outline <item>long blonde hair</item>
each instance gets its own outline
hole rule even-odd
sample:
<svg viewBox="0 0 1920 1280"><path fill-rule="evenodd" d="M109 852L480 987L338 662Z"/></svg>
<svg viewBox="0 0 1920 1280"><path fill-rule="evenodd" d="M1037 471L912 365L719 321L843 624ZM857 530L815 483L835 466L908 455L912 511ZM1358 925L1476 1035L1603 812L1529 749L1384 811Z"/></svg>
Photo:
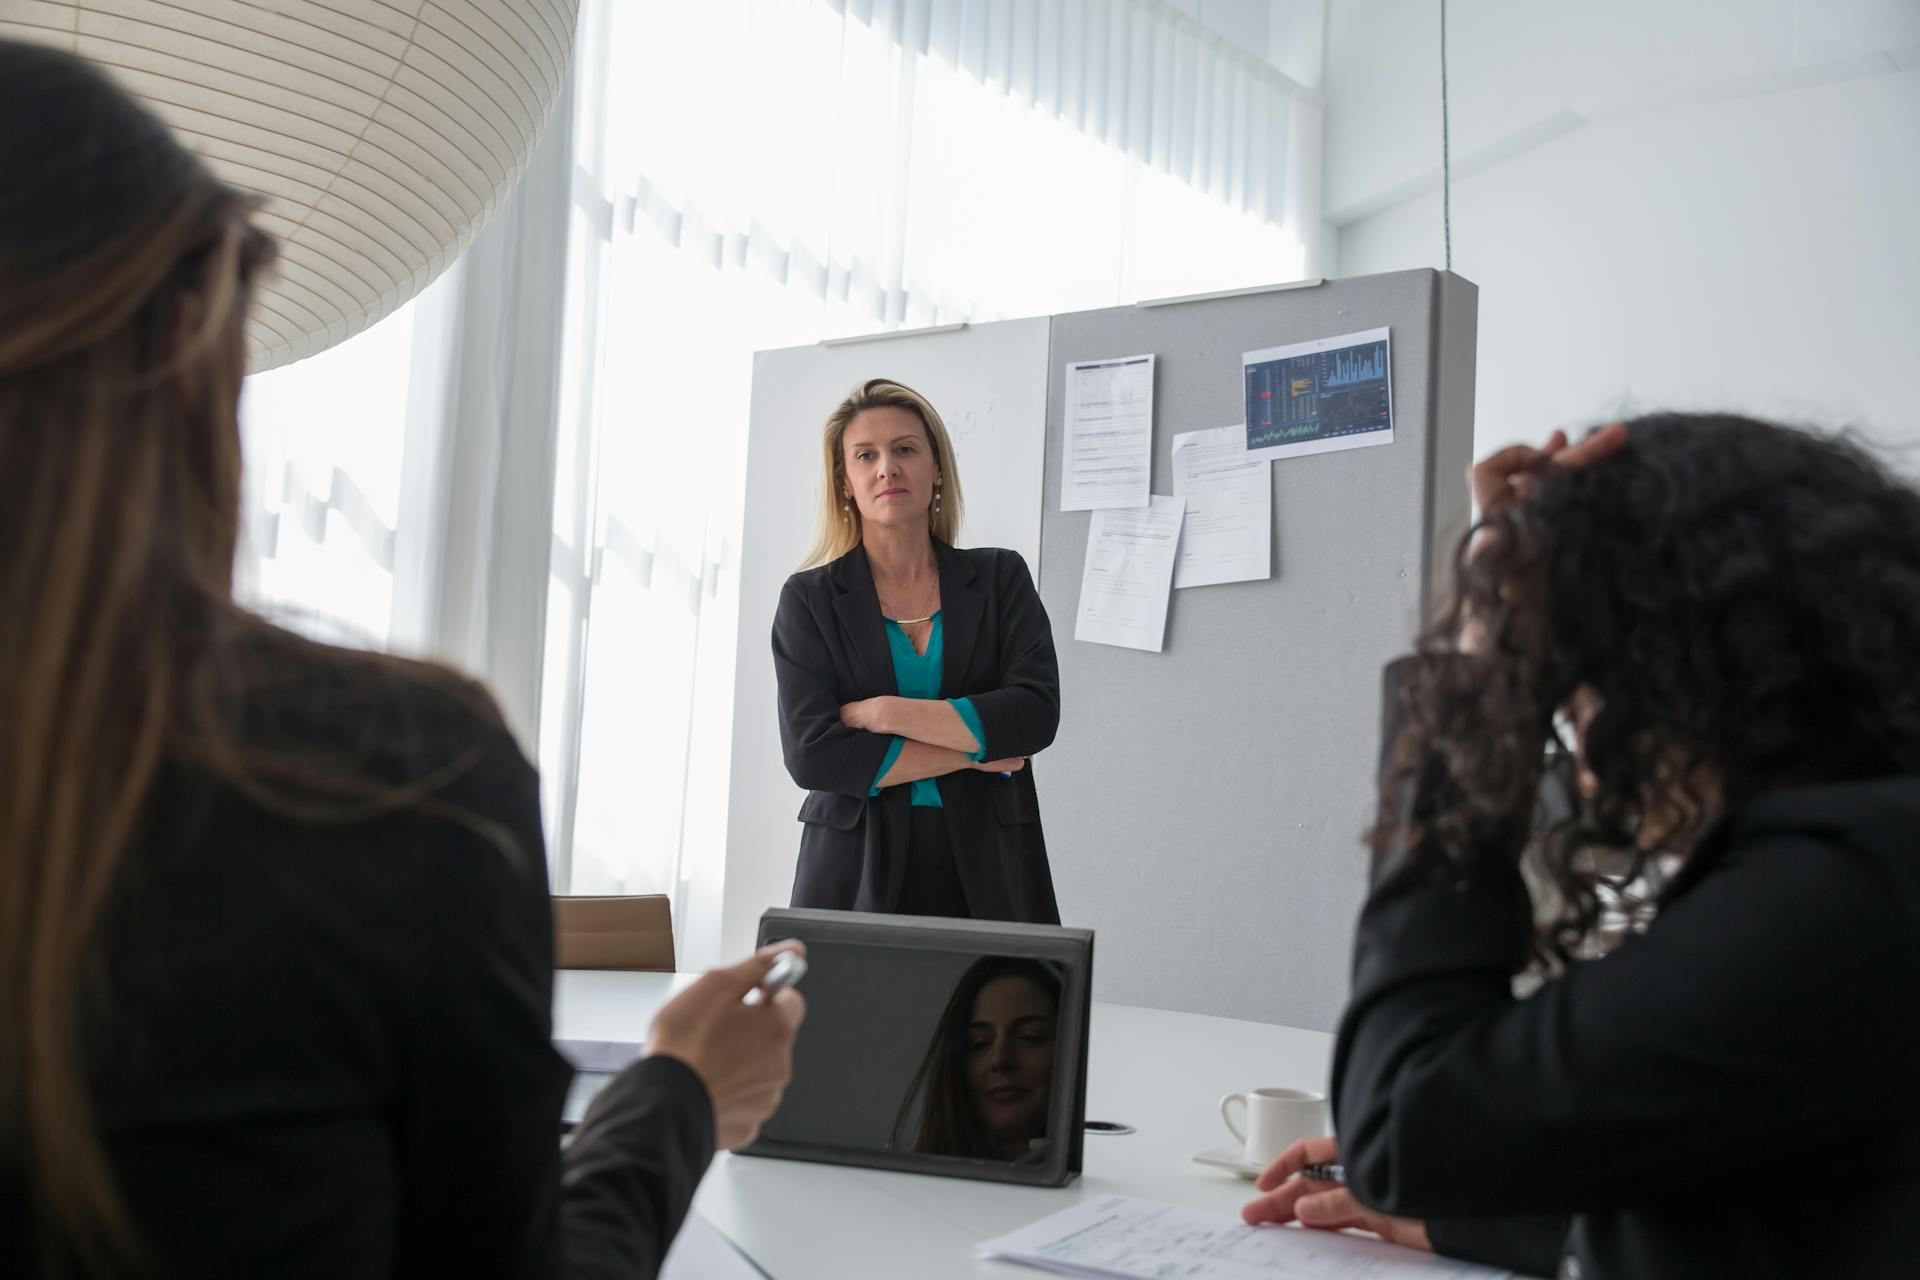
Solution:
<svg viewBox="0 0 1920 1280"><path fill-rule="evenodd" d="M433 790L472 759L397 787L303 751L257 751L240 726L249 695L247 654L269 641L277 654L310 655L355 678L388 661L288 639L233 602L230 578L240 522L238 396L246 365L244 322L253 280L273 259L273 242L248 224L252 206L180 146L162 125L85 62L51 50L0 39L0 171L9 175L0 208L0 1171L33 1189L41 1270L106 1274L139 1264L141 1245L99 1133L85 1062L110 909L122 866L139 846L161 773L179 765L238 787L247 799L289 812L307 801L319 820L351 821L404 805L431 806Z"/></svg>
<svg viewBox="0 0 1920 1280"><path fill-rule="evenodd" d="M874 378L857 387L825 420L822 442L823 466L813 545L801 567L810 568L832 562L861 544L864 528L858 506L841 500L845 478L842 442L847 427L859 413L876 408L898 408L912 413L920 419L927 433L942 484L938 510L929 512L930 533L940 541L954 546L963 520L963 496L957 464L944 421L928 399L915 390L889 379Z"/></svg>

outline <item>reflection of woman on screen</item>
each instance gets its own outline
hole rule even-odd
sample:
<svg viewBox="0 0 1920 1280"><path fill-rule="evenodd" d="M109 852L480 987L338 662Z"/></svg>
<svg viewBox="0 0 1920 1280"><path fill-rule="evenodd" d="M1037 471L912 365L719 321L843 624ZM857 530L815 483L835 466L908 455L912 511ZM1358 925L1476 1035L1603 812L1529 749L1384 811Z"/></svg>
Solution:
<svg viewBox="0 0 1920 1280"><path fill-rule="evenodd" d="M969 968L959 981L942 1014L926 1054L909 1087L895 1122L891 1146L901 1150L917 1108L919 1128L910 1148L916 1152L1015 1162L1040 1158L1047 1132L1061 978L1057 969L1039 961L1007 957L985 957Z"/></svg>

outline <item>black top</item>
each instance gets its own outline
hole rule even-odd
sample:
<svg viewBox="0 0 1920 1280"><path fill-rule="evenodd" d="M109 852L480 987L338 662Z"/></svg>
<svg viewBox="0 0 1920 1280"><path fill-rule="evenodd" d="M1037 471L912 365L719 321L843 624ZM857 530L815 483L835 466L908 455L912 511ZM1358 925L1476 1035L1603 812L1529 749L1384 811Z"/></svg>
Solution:
<svg viewBox="0 0 1920 1280"><path fill-rule="evenodd" d="M356 761L383 779L417 778L451 762L467 765L434 792L435 808L328 825L294 823L177 768L160 785L147 837L123 865L110 924L105 1011L90 1034L93 1093L108 1154L138 1229L167 1276L653 1276L712 1155L715 1120L699 1077L673 1059L643 1059L600 1094L563 1157L557 1127L571 1071L551 1045L552 925L535 774L479 690L397 664L377 664L287 639L267 641L285 687L248 703L250 724L274 745ZM0 1156L0 1240L31 1240L22 1175ZM298 664L323 654L326 668L309 676Z"/></svg>
<svg viewBox="0 0 1920 1280"><path fill-rule="evenodd" d="M858 546L832 563L792 575L783 587L772 630L780 735L788 773L809 793L798 815L803 825L792 906L890 912L899 905L911 838L910 787L897 786L868 797L890 743L889 736L847 728L839 718L843 703L899 692L867 552ZM937 541L943 636L942 698L968 697L983 724L986 758L1031 757L1052 743L1060 718L1060 689L1051 625L1023 559L1014 551L993 548L957 549ZM972 918L1058 924L1059 918L1042 830L1032 761L1008 778L968 769L939 778L944 821Z"/></svg>
<svg viewBox="0 0 1920 1280"><path fill-rule="evenodd" d="M1733 812L1690 857L1649 928L1519 1000L1510 993L1532 920L1514 850L1489 850L1466 875L1438 869L1439 857L1424 847L1378 868L1358 926L1352 999L1340 1025L1333 1076L1337 1124L1349 1185L1368 1206L1426 1220L1437 1249L1533 1273L1584 1277L1904 1277L1914 1274L1912 1235L1920 1213L1920 881L1920 777L1893 777L1773 792ZM1392 743L1399 722L1398 672L1389 667L1385 739ZM1434 769L1413 804L1433 803Z"/></svg>

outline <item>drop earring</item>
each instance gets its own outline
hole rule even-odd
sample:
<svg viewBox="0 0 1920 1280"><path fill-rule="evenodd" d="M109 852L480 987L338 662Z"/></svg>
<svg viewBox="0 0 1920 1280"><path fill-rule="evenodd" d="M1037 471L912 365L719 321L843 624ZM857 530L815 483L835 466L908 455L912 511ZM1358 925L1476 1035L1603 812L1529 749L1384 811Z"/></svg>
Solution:
<svg viewBox="0 0 1920 1280"><path fill-rule="evenodd" d="M934 498L932 511L934 516L937 517L940 511L942 492L941 494L942 479L936 478L935 484L936 488Z"/></svg>

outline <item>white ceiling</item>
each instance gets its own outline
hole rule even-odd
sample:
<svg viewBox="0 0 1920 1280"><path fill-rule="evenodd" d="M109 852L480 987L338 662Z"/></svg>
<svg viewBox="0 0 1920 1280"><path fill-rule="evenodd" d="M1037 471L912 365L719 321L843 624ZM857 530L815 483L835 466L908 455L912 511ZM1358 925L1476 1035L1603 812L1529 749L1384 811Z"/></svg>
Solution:
<svg viewBox="0 0 1920 1280"><path fill-rule="evenodd" d="M1262 59L1299 84L1311 90L1319 89L1327 0L1155 0L1164 7L1183 13L1225 40Z"/></svg>
<svg viewBox="0 0 1920 1280"><path fill-rule="evenodd" d="M1557 137L1592 120L1693 102L1772 92L1844 77L1880 74L1920 66L1920 0L1451 0L1447 10L1452 169L1456 178ZM1439 0L1329 0L1325 47L1326 145L1324 174L1326 218L1342 226L1437 186L1440 160Z"/></svg>

